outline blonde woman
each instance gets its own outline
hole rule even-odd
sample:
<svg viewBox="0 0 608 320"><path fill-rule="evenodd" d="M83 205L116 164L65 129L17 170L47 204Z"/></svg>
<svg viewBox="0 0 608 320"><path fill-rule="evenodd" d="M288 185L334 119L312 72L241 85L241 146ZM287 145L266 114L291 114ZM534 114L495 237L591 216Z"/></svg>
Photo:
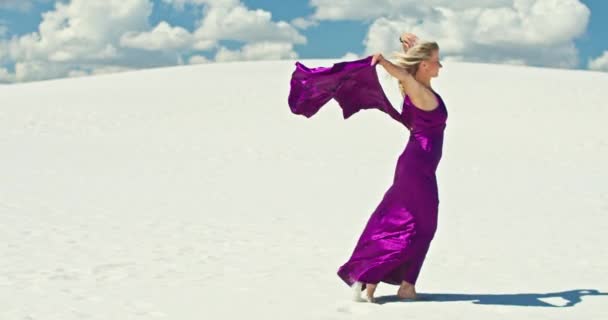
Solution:
<svg viewBox="0 0 608 320"><path fill-rule="evenodd" d="M442 66L439 60L439 48L436 42L418 42L414 35L406 34L400 37L405 53L399 55L395 63L386 60L381 53L362 60L340 63L331 68L308 69L299 64L292 78L292 91L290 95L290 104L293 112L311 117L330 97L336 99L344 111L345 119L361 109L376 108L385 112L408 128L410 135L406 147L398 159L392 184L377 207L371 215L349 259L338 270L339 277L354 289L355 299L360 300L362 291L366 292L366 301L375 302L374 293L378 284L382 282L399 286L397 296L403 299L417 299L415 285L436 230L439 204L438 187L435 173L442 155L443 140L447 117L447 110L442 98L431 88L431 79L437 77ZM378 82L374 67L380 64L389 74L398 79L404 97L402 113L398 113L388 102Z"/></svg>

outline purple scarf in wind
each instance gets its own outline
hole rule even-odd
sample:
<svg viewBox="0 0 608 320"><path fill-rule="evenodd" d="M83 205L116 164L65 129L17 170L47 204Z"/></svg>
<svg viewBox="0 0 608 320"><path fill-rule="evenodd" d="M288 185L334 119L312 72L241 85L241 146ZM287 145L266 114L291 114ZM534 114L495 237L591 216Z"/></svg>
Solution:
<svg viewBox="0 0 608 320"><path fill-rule="evenodd" d="M318 112L320 108L333 98L337 101L343 112L344 120L361 110L376 108L386 113L394 119L403 124L400 114L391 104L380 85L375 66L371 66L372 56L360 60L341 62L328 67L309 68L296 61L296 68L292 75L291 82L291 88L288 101L292 113L302 115L309 118Z"/></svg>

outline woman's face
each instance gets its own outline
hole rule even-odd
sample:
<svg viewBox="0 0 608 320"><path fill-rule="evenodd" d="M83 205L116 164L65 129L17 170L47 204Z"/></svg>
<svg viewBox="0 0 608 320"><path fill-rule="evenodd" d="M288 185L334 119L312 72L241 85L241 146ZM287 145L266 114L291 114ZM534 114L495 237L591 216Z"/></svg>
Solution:
<svg viewBox="0 0 608 320"><path fill-rule="evenodd" d="M437 77L439 73L439 69L443 67L439 59L439 51L437 50L432 53L432 54L431 58L422 62L422 66L425 71L425 73L431 77Z"/></svg>

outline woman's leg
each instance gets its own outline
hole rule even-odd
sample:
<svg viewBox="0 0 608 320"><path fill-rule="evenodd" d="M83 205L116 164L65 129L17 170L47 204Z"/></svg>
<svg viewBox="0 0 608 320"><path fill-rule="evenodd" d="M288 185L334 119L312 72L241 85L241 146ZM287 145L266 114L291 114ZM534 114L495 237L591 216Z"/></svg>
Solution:
<svg viewBox="0 0 608 320"><path fill-rule="evenodd" d="M374 294L378 284L373 284L369 283L367 284L366 285L366 293L367 301L374 303L375 301Z"/></svg>
<svg viewBox="0 0 608 320"><path fill-rule="evenodd" d="M398 297L402 299L415 299L418 297L417 296L414 284L412 284L406 281L403 281L397 293Z"/></svg>

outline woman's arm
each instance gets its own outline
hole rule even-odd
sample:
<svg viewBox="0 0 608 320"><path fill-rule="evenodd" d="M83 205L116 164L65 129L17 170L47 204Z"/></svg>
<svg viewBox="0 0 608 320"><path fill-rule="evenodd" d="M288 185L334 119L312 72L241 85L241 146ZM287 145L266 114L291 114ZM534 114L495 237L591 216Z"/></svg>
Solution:
<svg viewBox="0 0 608 320"><path fill-rule="evenodd" d="M430 111L436 108L437 104L437 100L432 92L421 84L409 73L405 69L394 64L384 58L381 53L378 53L373 55L371 63L372 66L379 64L392 76L398 79L402 83L405 92L416 106L423 110Z"/></svg>
<svg viewBox="0 0 608 320"><path fill-rule="evenodd" d="M387 72L392 76L404 82L410 82L415 80L411 74L407 72L404 68L400 67L385 59L381 53L378 53L373 55L371 63L372 66L379 64L384 67Z"/></svg>
<svg viewBox="0 0 608 320"><path fill-rule="evenodd" d="M405 32L400 35L399 40L401 44L404 53L407 54L408 50L415 45L418 40L418 37L414 34L409 32ZM404 84L400 81L398 81L400 89L400 90L404 96L406 93L404 89Z"/></svg>
<svg viewBox="0 0 608 320"><path fill-rule="evenodd" d="M423 89L419 82L408 72L404 68L400 67L385 59L381 53L378 53L373 56L371 63L372 66L379 64L392 76L398 79L403 84L406 94L412 96L418 96L419 92Z"/></svg>

